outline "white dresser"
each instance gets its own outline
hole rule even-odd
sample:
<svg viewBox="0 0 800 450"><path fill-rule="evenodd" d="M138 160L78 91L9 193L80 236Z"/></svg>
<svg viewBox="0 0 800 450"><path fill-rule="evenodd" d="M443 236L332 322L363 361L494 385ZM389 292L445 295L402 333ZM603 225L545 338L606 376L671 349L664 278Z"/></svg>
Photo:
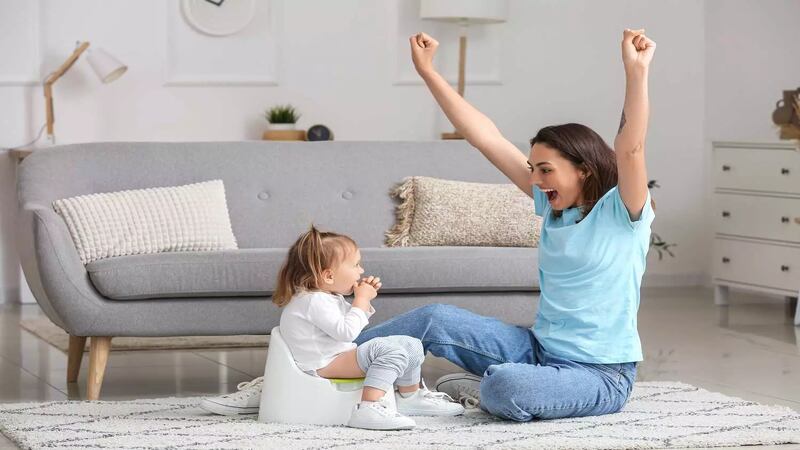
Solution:
<svg viewBox="0 0 800 450"><path fill-rule="evenodd" d="M713 281L715 288L715 304L727 306L729 288L739 288L768 294L785 296L788 300L796 302L800 288L800 155L795 144L767 144L724 142L713 142L713 210L714 214ZM800 306L796 306L795 325L800 325Z"/></svg>

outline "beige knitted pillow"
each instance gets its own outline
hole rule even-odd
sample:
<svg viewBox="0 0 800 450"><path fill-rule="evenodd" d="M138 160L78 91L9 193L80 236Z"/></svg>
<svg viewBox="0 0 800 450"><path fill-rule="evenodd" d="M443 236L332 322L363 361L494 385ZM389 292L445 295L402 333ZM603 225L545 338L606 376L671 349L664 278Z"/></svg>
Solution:
<svg viewBox="0 0 800 450"><path fill-rule="evenodd" d="M172 187L162 187L83 195L54 201L53 208L64 218L83 265L98 259L118 256L166 252L229 250L238 248L231 224L222 179Z"/></svg>
<svg viewBox="0 0 800 450"><path fill-rule="evenodd" d="M427 177L408 177L389 193L401 201L396 210L396 224L385 233L387 246L477 246L534 247L538 245L542 218L535 215L533 200L512 184L488 184L445 180Z"/></svg>

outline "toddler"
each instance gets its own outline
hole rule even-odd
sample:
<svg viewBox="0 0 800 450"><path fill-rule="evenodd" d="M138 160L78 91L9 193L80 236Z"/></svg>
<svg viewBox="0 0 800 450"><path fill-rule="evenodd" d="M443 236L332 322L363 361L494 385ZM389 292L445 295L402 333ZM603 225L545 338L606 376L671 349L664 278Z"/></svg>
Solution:
<svg viewBox="0 0 800 450"><path fill-rule="evenodd" d="M312 226L291 247L279 274L272 302L283 308L280 320L281 333L298 367L309 375L327 378L365 378L361 402L354 407L348 422L349 427L377 430L412 429L416 424L408 415L452 416L464 413L464 408L444 394L429 391L421 381L421 365L424 359L423 345L418 339L407 336L390 336L373 339L357 346L353 341L368 323L375 310L371 304L382 285L380 278L372 276L362 278L361 255L356 243L350 237L330 232L322 232ZM213 412L221 410L215 404L227 402L206 398L201 406ZM255 381L245 388L260 393L260 384ZM385 395L395 395L396 411L386 400ZM249 397L257 413L259 395ZM343 296L353 294L352 305Z"/></svg>

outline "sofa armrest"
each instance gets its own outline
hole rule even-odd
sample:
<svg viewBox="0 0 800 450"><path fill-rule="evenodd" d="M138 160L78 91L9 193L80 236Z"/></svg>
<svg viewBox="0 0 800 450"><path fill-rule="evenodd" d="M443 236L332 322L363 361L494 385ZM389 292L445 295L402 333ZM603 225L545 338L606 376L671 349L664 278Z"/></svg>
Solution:
<svg viewBox="0 0 800 450"><path fill-rule="evenodd" d="M46 299L36 299L40 303L44 302L49 303L48 307L55 313L66 331L73 335L84 336L90 335L93 323L97 319L106 299L99 294L91 283L88 273L81 262L65 222L51 207L30 202L23 205L23 213L31 214L33 233L33 248L40 280Z"/></svg>

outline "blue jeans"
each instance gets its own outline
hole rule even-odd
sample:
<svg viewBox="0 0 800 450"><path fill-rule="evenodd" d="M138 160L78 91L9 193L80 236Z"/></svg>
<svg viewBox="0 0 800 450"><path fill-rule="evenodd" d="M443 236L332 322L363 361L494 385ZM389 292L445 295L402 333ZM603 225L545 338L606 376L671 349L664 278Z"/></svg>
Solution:
<svg viewBox="0 0 800 450"><path fill-rule="evenodd" d="M511 325L494 318L482 316L451 305L433 304L415 309L376 326L364 330L355 341L359 345L368 340L379 336L404 335L420 338L425 352L430 351L433 355L445 358L471 373L483 376L480 386L481 408L496 416L522 422L537 419L549 419L607 414L617 412L624 406L630 395L636 375L636 363L606 364L593 364L571 361L545 351L528 328Z"/></svg>

